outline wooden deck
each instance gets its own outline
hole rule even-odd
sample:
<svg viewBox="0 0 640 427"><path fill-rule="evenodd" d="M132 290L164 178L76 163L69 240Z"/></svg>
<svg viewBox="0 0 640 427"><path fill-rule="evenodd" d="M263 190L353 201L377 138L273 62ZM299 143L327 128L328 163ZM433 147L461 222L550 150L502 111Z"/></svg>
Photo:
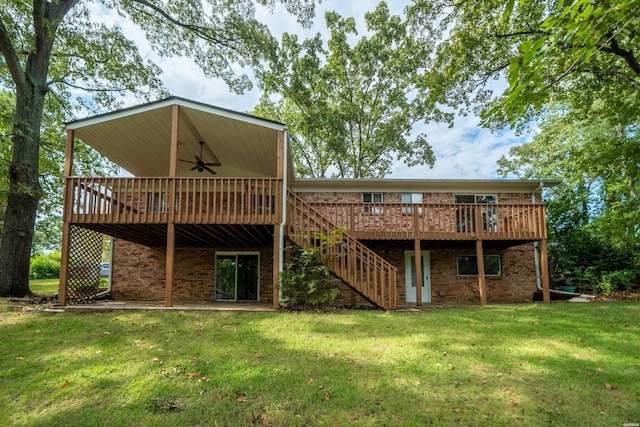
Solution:
<svg viewBox="0 0 640 427"><path fill-rule="evenodd" d="M156 177L134 178L107 178L73 177L66 179L66 187L68 208L65 213L65 221L76 224L166 224L170 221L176 224L278 224L281 220L282 180L273 178L176 178Z"/></svg>
<svg viewBox="0 0 640 427"><path fill-rule="evenodd" d="M416 239L440 241L455 240L493 240L516 241L535 241L546 237L545 204L414 204L392 203L311 203L310 205L336 226L344 226L353 237L359 240L412 240Z"/></svg>

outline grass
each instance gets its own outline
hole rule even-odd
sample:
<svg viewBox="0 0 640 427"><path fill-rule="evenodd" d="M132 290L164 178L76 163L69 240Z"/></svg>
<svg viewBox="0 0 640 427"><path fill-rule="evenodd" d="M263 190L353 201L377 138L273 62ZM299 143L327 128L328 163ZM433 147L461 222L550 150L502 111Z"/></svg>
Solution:
<svg viewBox="0 0 640 427"><path fill-rule="evenodd" d="M224 425L554 425L619 426L640 421L640 303L592 303L427 309L420 313L344 312L314 314L203 312L119 312L96 314L52 314L10 311L6 306L0 307L0 415L5 425L125 426Z"/></svg>
<svg viewBox="0 0 640 427"><path fill-rule="evenodd" d="M34 279L29 281L29 285L32 292L37 295L51 295L58 292L59 284L59 277L54 279Z"/></svg>

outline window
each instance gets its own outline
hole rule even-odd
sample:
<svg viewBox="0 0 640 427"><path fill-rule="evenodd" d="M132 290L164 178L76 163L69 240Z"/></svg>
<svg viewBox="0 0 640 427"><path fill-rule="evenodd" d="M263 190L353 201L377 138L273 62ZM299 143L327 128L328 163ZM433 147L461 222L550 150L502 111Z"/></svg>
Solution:
<svg viewBox="0 0 640 427"><path fill-rule="evenodd" d="M474 206L466 206L458 209L456 217L457 227L457 232L476 232L476 219L475 217L476 211ZM469 195L459 194L454 196L454 202L457 204L497 204L497 195ZM495 207L482 206L482 224L484 232L497 232L497 213Z"/></svg>
<svg viewBox="0 0 640 427"><path fill-rule="evenodd" d="M460 276L478 276L477 261L477 256L473 255L463 255L461 256L457 256L457 274ZM492 276L501 277L501 259L500 255L484 255L484 262L485 276Z"/></svg>
<svg viewBox="0 0 640 427"><path fill-rule="evenodd" d="M402 204L423 204L423 193L402 193ZM402 206L402 214L413 214L413 207L408 207ZM421 216L422 213L422 207L418 207L418 212Z"/></svg>
<svg viewBox="0 0 640 427"><path fill-rule="evenodd" d="M383 193L362 193L362 203L383 203ZM368 213L383 213L383 207L379 206L366 206L365 204L363 212Z"/></svg>

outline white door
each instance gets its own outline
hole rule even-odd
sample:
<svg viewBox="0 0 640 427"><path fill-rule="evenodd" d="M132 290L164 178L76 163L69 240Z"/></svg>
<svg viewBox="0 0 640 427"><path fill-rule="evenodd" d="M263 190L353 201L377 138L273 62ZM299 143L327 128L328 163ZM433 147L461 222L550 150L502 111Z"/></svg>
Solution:
<svg viewBox="0 0 640 427"><path fill-rule="evenodd" d="M416 303L416 276L415 251L405 251L405 271L406 293L406 299L407 303ZM421 251L422 267L422 274L423 278L421 298L423 303L427 303L431 302L430 262L429 251Z"/></svg>

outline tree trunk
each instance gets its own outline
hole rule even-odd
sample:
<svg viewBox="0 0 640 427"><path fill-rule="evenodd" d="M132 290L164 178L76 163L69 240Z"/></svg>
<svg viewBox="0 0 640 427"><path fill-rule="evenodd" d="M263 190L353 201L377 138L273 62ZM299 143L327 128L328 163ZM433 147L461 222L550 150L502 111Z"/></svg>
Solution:
<svg viewBox="0 0 640 427"><path fill-rule="evenodd" d="M29 284L30 254L38 202L41 195L41 188L38 182L38 167L40 130L45 92L40 85L30 86L34 90L26 94L22 90L17 90L13 143L13 155L9 170L10 185L7 203L7 207L0 245L0 297L12 296L19 297L31 294Z"/></svg>

